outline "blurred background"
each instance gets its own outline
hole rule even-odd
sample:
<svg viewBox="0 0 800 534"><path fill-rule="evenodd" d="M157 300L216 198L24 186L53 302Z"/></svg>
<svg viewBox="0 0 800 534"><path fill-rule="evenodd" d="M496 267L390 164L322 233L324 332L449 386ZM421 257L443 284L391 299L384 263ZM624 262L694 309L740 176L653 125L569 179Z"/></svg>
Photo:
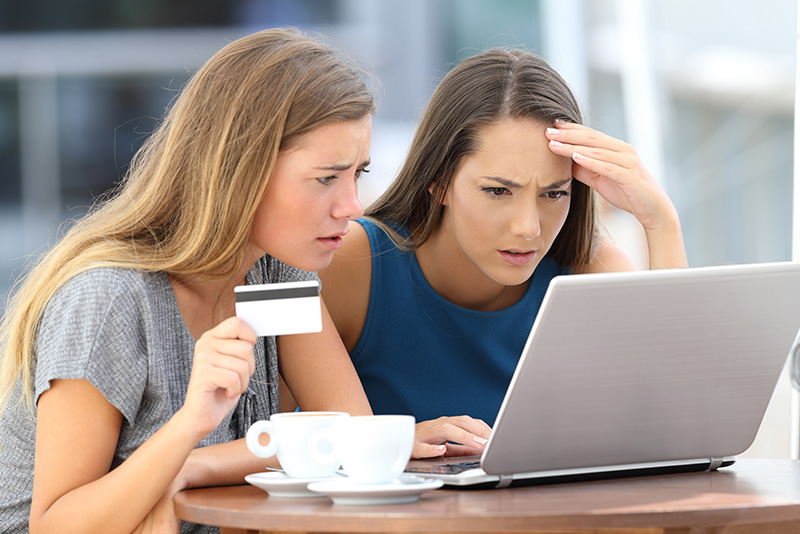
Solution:
<svg viewBox="0 0 800 534"><path fill-rule="evenodd" d="M441 77L460 60L491 46L525 46L543 55L568 81L582 105L586 124L632 143L674 201L682 221L690 266L791 260L792 255L793 141L796 17L795 0L312 0L0 0L0 297L4 298L27 264L55 241L72 219L82 216L94 198L122 179L130 158L193 71L227 42L265 27L291 25L322 33L380 78L380 108L373 126L371 173L361 180L362 202L368 205L392 179L403 158L424 104ZM777 390L761 435L748 455L789 457L790 390L785 379ZM610 235L641 265L645 266L640 232L627 216L608 209L603 216Z"/></svg>

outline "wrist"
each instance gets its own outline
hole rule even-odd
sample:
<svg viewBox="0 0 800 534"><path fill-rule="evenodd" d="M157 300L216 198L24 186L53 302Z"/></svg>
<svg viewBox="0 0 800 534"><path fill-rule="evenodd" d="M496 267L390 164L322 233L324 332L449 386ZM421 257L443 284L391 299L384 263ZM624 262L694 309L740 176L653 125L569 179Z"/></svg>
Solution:
<svg viewBox="0 0 800 534"><path fill-rule="evenodd" d="M205 486L207 481L210 477L210 471L208 465L195 452L199 449L194 449L189 455L175 480L178 490Z"/></svg>
<svg viewBox="0 0 800 534"><path fill-rule="evenodd" d="M181 407L172 417L168 423L171 426L182 436L186 443L190 443L192 448L196 447L206 436L209 431L198 426L196 417L184 407Z"/></svg>
<svg viewBox="0 0 800 534"><path fill-rule="evenodd" d="M639 220L646 234L655 233L659 234L681 232L681 225L679 216L677 210L671 202L667 201L667 205L658 211L658 216L648 220Z"/></svg>
<svg viewBox="0 0 800 534"><path fill-rule="evenodd" d="M688 267L688 262L680 224L676 216L674 220L671 224L663 225L657 229L644 230L649 254L649 269L679 268Z"/></svg>

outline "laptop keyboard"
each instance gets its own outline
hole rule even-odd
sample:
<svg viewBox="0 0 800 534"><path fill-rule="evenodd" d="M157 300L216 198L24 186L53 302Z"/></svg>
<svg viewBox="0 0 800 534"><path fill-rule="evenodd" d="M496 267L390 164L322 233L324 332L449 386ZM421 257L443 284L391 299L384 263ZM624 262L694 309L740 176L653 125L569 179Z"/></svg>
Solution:
<svg viewBox="0 0 800 534"><path fill-rule="evenodd" d="M446 474L450 475L454 474L458 474L468 470L480 468L480 460L471 460L462 462L449 464L433 464L422 466L410 466L406 468L406 472L434 474Z"/></svg>

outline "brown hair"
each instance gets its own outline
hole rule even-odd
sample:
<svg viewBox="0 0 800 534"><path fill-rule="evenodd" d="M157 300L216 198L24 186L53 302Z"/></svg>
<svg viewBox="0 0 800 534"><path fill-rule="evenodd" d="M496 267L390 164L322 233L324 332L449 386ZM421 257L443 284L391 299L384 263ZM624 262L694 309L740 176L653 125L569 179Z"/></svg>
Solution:
<svg viewBox="0 0 800 534"><path fill-rule="evenodd" d="M24 397L32 408L31 374L37 326L46 306L58 288L77 274L92 267L114 266L166 272L176 276L230 277L243 266L243 250L249 239L254 217L279 153L316 128L329 122L359 120L374 113L374 96L363 80L365 73L337 50L294 29L270 29L241 38L222 48L192 77L165 117L134 158L124 182L112 195L96 204L33 269L17 283L2 323L2 361L0 365L0 415L6 406L17 377L21 375Z"/></svg>
<svg viewBox="0 0 800 534"><path fill-rule="evenodd" d="M382 196L366 210L365 214L377 221L405 226L413 236L405 240L389 231L403 248L414 249L424 244L440 223L443 209L438 200L443 197L463 158L476 150L478 132L482 126L509 118L523 118L550 125L557 119L575 123L581 123L579 107L567 83L542 59L527 50L489 50L466 59L448 73L436 89L423 115L404 164L397 178ZM595 230L595 209L591 188L573 179L569 215L547 255L563 266L573 266L587 263L591 257Z"/></svg>

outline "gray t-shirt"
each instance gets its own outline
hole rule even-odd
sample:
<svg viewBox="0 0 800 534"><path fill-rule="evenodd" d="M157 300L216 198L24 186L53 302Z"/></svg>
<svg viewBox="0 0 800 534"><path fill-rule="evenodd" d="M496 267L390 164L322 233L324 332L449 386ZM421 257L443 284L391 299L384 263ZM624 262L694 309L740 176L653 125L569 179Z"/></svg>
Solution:
<svg viewBox="0 0 800 534"><path fill-rule="evenodd" d="M87 379L123 414L123 421L111 469L119 465L156 431L183 405L191 372L195 343L182 318L170 283L165 273L116 268L95 268L78 275L62 286L48 304L39 326L36 345L35 398L47 390L54 379ZM0 424L0 533L27 533L33 485L36 414L29 413L19 398L19 381ZM277 351L274 337L264 337L255 345L256 369L250 384L234 409L199 445L206 446L243 438L250 424L279 410ZM247 275L247 284L268 283L316 279L316 275L290 267L265 255ZM215 528L183 522L180 532L216 532Z"/></svg>

